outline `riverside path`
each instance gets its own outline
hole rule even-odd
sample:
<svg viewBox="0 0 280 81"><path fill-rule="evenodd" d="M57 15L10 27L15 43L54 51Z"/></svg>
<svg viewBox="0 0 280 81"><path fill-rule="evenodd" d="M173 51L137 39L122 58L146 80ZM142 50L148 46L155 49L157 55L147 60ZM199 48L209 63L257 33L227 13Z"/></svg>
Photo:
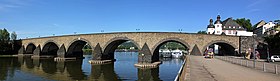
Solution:
<svg viewBox="0 0 280 81"><path fill-rule="evenodd" d="M204 56L191 56L190 59L190 75L189 80L192 81L280 81L280 75L269 73L264 72L254 69L245 67L227 62L217 59L206 59L202 57Z"/></svg>

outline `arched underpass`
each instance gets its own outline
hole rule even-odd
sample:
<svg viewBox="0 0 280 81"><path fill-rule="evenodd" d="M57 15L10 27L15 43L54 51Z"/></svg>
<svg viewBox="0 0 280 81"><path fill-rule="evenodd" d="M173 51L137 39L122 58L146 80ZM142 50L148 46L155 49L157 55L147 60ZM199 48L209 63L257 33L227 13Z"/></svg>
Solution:
<svg viewBox="0 0 280 81"><path fill-rule="evenodd" d="M169 39L171 40L165 40L158 43L158 45L156 45L154 52L153 50L152 62L154 62L159 61L160 53L159 54L160 49L164 49L175 50L179 50L183 51L188 52L189 49L188 44L182 41L181 41L174 39L175 40ZM169 42L169 47L166 47L166 44L167 46Z"/></svg>
<svg viewBox="0 0 280 81"><path fill-rule="evenodd" d="M45 55L57 56L57 52L59 48L58 45L53 42L49 42L45 44L42 50L42 53L40 54Z"/></svg>
<svg viewBox="0 0 280 81"><path fill-rule="evenodd" d="M127 39L120 39L116 40L109 42L105 48L104 52L102 56L102 59L110 60L115 59L114 56L115 51L118 47L120 45L126 42L130 42L135 46L137 47L135 48L139 48L135 42L131 40Z"/></svg>
<svg viewBox="0 0 280 81"><path fill-rule="evenodd" d="M231 45L227 43L223 42L218 42L214 43L210 44L212 45L208 45L205 49L204 47L205 51L204 49L204 54L209 52L206 51L210 51L210 50L214 52L215 55L224 56L234 56L238 55L237 50L235 50L234 46Z"/></svg>
<svg viewBox="0 0 280 81"><path fill-rule="evenodd" d="M27 45L26 50L26 54L33 54L33 52L36 48L36 46L32 43L31 43Z"/></svg>
<svg viewBox="0 0 280 81"><path fill-rule="evenodd" d="M92 47L88 44L89 43L83 40L78 40L74 42L69 46L69 47L65 57L75 57L82 58L83 56L83 52L84 54L83 49L86 45L90 47L90 48Z"/></svg>

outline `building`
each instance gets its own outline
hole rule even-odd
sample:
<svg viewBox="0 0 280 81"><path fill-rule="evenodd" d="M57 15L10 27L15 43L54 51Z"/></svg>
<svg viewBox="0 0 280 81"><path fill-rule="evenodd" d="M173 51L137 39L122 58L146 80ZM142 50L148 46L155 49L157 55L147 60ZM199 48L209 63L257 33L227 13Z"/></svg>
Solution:
<svg viewBox="0 0 280 81"><path fill-rule="evenodd" d="M258 36L262 36L273 35L279 32L280 31L276 30L275 26L276 28L276 24L275 24L271 21L267 23L263 20L262 20L255 25L254 26L254 31L253 29L254 34L256 34Z"/></svg>
<svg viewBox="0 0 280 81"><path fill-rule="evenodd" d="M253 34L253 32L247 32L245 28L241 26L237 23L235 21L234 22L232 18L227 18L226 20L222 21L221 22L221 18L219 14L217 17L217 19L214 23L213 25L213 19L210 19L210 22L208 26L207 27L207 34L223 35L241 36L252 36Z"/></svg>

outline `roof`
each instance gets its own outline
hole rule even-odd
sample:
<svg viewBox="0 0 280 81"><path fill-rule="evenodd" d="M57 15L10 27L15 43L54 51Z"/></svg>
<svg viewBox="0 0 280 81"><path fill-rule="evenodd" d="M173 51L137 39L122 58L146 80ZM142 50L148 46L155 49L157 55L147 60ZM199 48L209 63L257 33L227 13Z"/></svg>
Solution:
<svg viewBox="0 0 280 81"><path fill-rule="evenodd" d="M209 28L215 28L215 26L213 24L213 19L210 19L209 23L210 22L208 26L206 27Z"/></svg>
<svg viewBox="0 0 280 81"><path fill-rule="evenodd" d="M214 28L216 27L212 24L210 24L206 27L209 28Z"/></svg>
<svg viewBox="0 0 280 81"><path fill-rule="evenodd" d="M239 24L232 20L234 19L231 18L229 18L227 19L222 22L223 28L222 26L223 30L245 30L245 28L240 26Z"/></svg>
<svg viewBox="0 0 280 81"><path fill-rule="evenodd" d="M257 28L262 26L266 24L267 23L263 20L262 20L253 26L255 27L253 28Z"/></svg>
<svg viewBox="0 0 280 81"><path fill-rule="evenodd" d="M213 23L216 24L222 24L222 21L221 20L217 20Z"/></svg>
<svg viewBox="0 0 280 81"><path fill-rule="evenodd" d="M217 17L217 20L213 23L216 24L222 24L222 21L220 20L221 18L219 14Z"/></svg>

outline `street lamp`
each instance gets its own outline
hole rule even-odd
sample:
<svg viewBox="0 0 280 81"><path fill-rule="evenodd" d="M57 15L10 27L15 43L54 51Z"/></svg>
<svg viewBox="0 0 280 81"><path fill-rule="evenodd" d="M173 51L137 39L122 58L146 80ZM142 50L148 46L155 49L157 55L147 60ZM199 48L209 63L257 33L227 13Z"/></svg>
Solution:
<svg viewBox="0 0 280 81"><path fill-rule="evenodd" d="M179 29L180 34L182 31L182 29Z"/></svg>
<svg viewBox="0 0 280 81"><path fill-rule="evenodd" d="M254 59L254 63L253 67L255 68L256 64L256 50L257 44L255 44L255 39L256 35L254 33L253 38L253 51Z"/></svg>
<svg viewBox="0 0 280 81"><path fill-rule="evenodd" d="M266 46L267 51L266 49L267 53L267 62L270 62L269 49L269 44L267 43L264 44L268 46Z"/></svg>
<svg viewBox="0 0 280 81"><path fill-rule="evenodd" d="M138 33L140 29L136 29L136 30Z"/></svg>
<svg viewBox="0 0 280 81"><path fill-rule="evenodd" d="M141 54L142 58L142 65L143 63L144 59L143 61L144 54L143 53Z"/></svg>

